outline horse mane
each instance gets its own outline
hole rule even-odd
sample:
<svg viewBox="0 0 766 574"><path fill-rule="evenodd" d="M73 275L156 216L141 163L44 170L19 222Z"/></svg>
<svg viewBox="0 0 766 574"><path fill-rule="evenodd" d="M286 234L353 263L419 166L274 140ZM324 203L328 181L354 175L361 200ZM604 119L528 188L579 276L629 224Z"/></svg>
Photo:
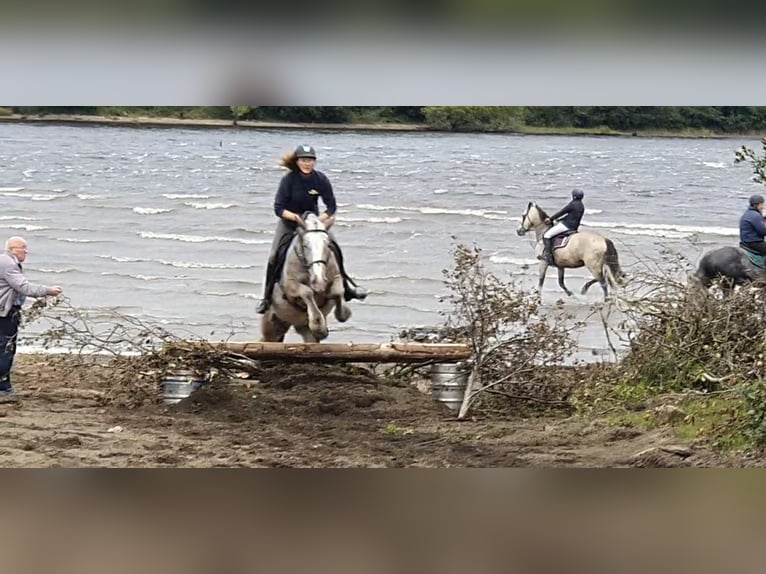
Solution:
<svg viewBox="0 0 766 574"><path fill-rule="evenodd" d="M548 218L548 214L546 212L541 206L536 203L532 203L537 209L539 211L542 218L544 220Z"/></svg>

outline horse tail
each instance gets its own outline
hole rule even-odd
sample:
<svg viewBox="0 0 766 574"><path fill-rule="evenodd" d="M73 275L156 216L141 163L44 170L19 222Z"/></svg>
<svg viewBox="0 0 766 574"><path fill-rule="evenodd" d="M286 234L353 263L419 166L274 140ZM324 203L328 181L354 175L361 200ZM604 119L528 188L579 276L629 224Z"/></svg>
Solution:
<svg viewBox="0 0 766 574"><path fill-rule="evenodd" d="M606 251L604 265L607 277L612 284L621 286L624 285L626 276L622 270L619 261L619 257L613 242L609 239L605 237Z"/></svg>

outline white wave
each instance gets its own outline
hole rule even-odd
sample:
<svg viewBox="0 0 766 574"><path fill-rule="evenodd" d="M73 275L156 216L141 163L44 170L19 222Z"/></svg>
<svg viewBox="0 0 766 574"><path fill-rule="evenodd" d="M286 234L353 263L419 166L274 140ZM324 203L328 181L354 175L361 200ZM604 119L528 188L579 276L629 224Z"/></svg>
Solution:
<svg viewBox="0 0 766 574"><path fill-rule="evenodd" d="M73 238L61 238L57 240L59 241L71 243L83 243L81 244L92 243L103 242L103 240L100 241L96 240L83 239Z"/></svg>
<svg viewBox="0 0 766 574"><path fill-rule="evenodd" d="M493 255L489 258L492 263L501 264L508 264L522 266L536 265L540 262L535 259L528 258L524 258L506 257Z"/></svg>
<svg viewBox="0 0 766 574"><path fill-rule="evenodd" d="M233 207L236 204L212 203L203 203L189 202L185 202L184 205L198 209L204 209L208 210L217 209L225 209Z"/></svg>
<svg viewBox="0 0 766 574"><path fill-rule="evenodd" d="M54 269L40 268L36 268L35 271L42 273L60 274L79 271L78 269L72 268Z"/></svg>
<svg viewBox="0 0 766 574"><path fill-rule="evenodd" d="M693 236L693 233L688 233L671 230L660 230L638 229L616 228L612 230L619 234L637 236L642 236L659 237L675 239L685 239Z"/></svg>
<svg viewBox="0 0 766 574"><path fill-rule="evenodd" d="M583 223L583 227L591 227L615 229L616 230L626 229L630 232L635 232L640 230L653 231L666 231L672 234L665 237L671 237L673 232L684 233L686 237L696 233L708 235L735 236L739 236L739 230L735 228L730 228L715 226L705 226L662 224L634 223L618 222L599 222L587 221ZM639 235L641 233L626 233L629 234Z"/></svg>
<svg viewBox="0 0 766 574"><path fill-rule="evenodd" d="M32 174L37 173L38 170L34 169L28 169L22 172L25 177L30 177Z"/></svg>
<svg viewBox="0 0 766 574"><path fill-rule="evenodd" d="M708 167L720 169L726 168L729 166L728 165L722 162L703 162L703 166L704 165Z"/></svg>
<svg viewBox="0 0 766 574"><path fill-rule="evenodd" d="M158 239L171 240L194 243L215 242L231 242L255 245L258 244L270 244L273 240L261 239L244 239L216 236L205 236L174 234L168 234L149 232L139 232L140 237L147 239Z"/></svg>
<svg viewBox="0 0 766 574"><path fill-rule="evenodd" d="M118 273L110 272L103 272L99 275L105 276L126 277L139 280L146 281L150 281L162 279L169 279L165 277L138 274L136 275Z"/></svg>
<svg viewBox="0 0 766 574"><path fill-rule="evenodd" d="M19 192L24 190L24 187L0 187L0 192Z"/></svg>
<svg viewBox="0 0 766 574"><path fill-rule="evenodd" d="M170 199L209 199L213 196L208 195L198 194L163 194L163 197Z"/></svg>
<svg viewBox="0 0 766 574"><path fill-rule="evenodd" d="M154 208L150 208L134 207L133 210L136 213L142 215L154 215L158 214L165 213L172 211L171 209Z"/></svg>
<svg viewBox="0 0 766 574"><path fill-rule="evenodd" d="M22 229L26 231L37 231L46 230L50 227L42 226L30 225L20 224L12 224L4 226L11 229Z"/></svg>
<svg viewBox="0 0 766 574"><path fill-rule="evenodd" d="M489 214L507 215L507 211L499 210L483 210L461 209L454 209L431 207L422 207L418 208L399 206L382 206L371 204L361 204L356 206L357 208L376 211L393 211L416 212L428 215L437 215L441 214L448 215L468 215L481 217L485 217Z"/></svg>
<svg viewBox="0 0 766 574"><path fill-rule="evenodd" d="M603 210L597 209L587 209L586 207L585 212L585 214L588 215L594 215L603 213Z"/></svg>
<svg viewBox="0 0 766 574"><path fill-rule="evenodd" d="M361 218L345 217L337 224L348 223L386 223L390 224L399 223L403 221L408 218L394 217L379 217Z"/></svg>
<svg viewBox="0 0 766 574"><path fill-rule="evenodd" d="M62 197L66 197L68 194L61 195L59 194L56 195L46 194L26 193L14 192L2 192L0 195L7 197L16 197L29 199L33 201L49 201L57 199Z"/></svg>
<svg viewBox="0 0 766 574"><path fill-rule="evenodd" d="M439 188L441 189L437 189L433 190L433 194L439 195L448 193L448 191L447 189Z"/></svg>
<svg viewBox="0 0 766 574"><path fill-rule="evenodd" d="M226 297L233 296L237 295L237 293L231 292L225 292L205 291L195 291L196 294L202 295L222 297Z"/></svg>
<svg viewBox="0 0 766 574"><path fill-rule="evenodd" d="M38 218L27 217L21 216L0 216L0 221L14 220L21 221L40 221L40 219Z"/></svg>
<svg viewBox="0 0 766 574"><path fill-rule="evenodd" d="M99 258L112 260L116 262L125 263L136 263L140 262L149 263L158 263L164 265L178 268L195 269L250 269L255 268L255 265L248 265L226 264L212 263L190 262L140 258L120 257L98 255Z"/></svg>
<svg viewBox="0 0 766 574"><path fill-rule="evenodd" d="M105 196L100 195L90 194L77 194L78 199L85 200L91 200L100 199L104 197Z"/></svg>
<svg viewBox="0 0 766 574"><path fill-rule="evenodd" d="M255 300L259 300L262 298L262 294L250 293L244 293L239 295L245 298Z"/></svg>

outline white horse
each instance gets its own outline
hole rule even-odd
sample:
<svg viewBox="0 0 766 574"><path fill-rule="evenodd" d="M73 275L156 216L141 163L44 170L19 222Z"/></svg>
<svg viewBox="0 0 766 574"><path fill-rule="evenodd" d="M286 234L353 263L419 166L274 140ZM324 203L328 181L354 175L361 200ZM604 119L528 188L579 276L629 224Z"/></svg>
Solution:
<svg viewBox="0 0 766 574"><path fill-rule="evenodd" d="M353 315L344 298L344 283L338 262L330 246L331 239L323 222L313 213L305 216L303 225L298 227L288 248L280 276L274 287L271 306L261 318L262 341L282 342L291 325L303 338L304 342L319 342L329 335L326 317L334 307L336 320L346 322Z"/></svg>
<svg viewBox="0 0 766 574"><path fill-rule="evenodd" d="M560 247L556 246L562 241L558 237L554 239L553 254L555 265L558 270L558 284L570 297L572 293L564 283L565 268L587 267L593 276L583 287L581 293L585 294L590 287L597 282L601 285L605 299L608 298L607 282L613 286L622 284L625 276L620 267L618 254L612 241L597 233L579 231L568 236L566 244ZM542 240L544 234L552 225L545 222L548 216L543 209L533 202L529 203L521 219L521 224L517 230L517 235L522 236L530 230L534 230L536 237L535 253L538 257L542 255L544 249ZM541 294L549 264L542 258L540 263L539 290Z"/></svg>

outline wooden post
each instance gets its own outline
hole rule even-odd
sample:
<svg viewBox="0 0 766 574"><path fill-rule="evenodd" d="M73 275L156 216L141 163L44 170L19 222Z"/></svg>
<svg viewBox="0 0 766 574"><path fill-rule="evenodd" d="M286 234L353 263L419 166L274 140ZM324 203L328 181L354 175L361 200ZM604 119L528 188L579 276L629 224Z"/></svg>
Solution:
<svg viewBox="0 0 766 574"><path fill-rule="evenodd" d="M282 360L292 362L368 362L399 363L433 361L438 362L455 362L471 358L471 348L464 344L391 343L378 344L328 343L226 342L190 343L200 349L209 349L226 351L258 360Z"/></svg>

